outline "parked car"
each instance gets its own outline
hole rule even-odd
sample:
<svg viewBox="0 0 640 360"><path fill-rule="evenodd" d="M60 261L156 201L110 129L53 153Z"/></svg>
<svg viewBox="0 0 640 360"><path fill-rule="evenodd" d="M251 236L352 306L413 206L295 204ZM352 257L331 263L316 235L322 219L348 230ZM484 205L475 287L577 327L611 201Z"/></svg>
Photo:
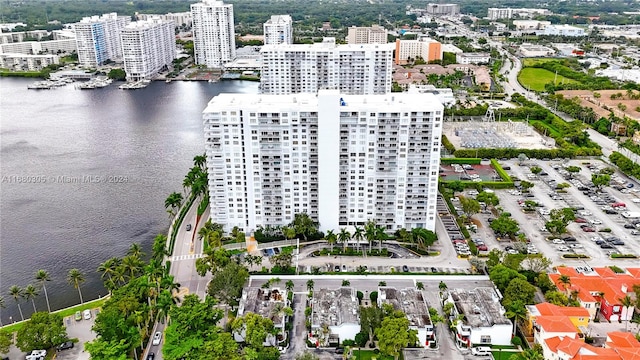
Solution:
<svg viewBox="0 0 640 360"><path fill-rule="evenodd" d="M152 352L150 352L147 356L146 360L154 360L155 356L156 355Z"/></svg>
<svg viewBox="0 0 640 360"><path fill-rule="evenodd" d="M593 232L597 231L593 228L589 227L585 227L581 229L585 232Z"/></svg>
<svg viewBox="0 0 640 360"><path fill-rule="evenodd" d="M565 244L565 241L561 239L553 239L552 242L554 244Z"/></svg>
<svg viewBox="0 0 640 360"><path fill-rule="evenodd" d="M403 272L409 272L409 269L407 265L403 265L402 268Z"/></svg>
<svg viewBox="0 0 640 360"><path fill-rule="evenodd" d="M587 220L583 218L578 217L578 218L575 219L574 222L579 223L587 223Z"/></svg>
<svg viewBox="0 0 640 360"><path fill-rule="evenodd" d="M564 240L566 242L574 242L578 240L576 238L571 236L566 236L568 237L563 237L562 240Z"/></svg>
<svg viewBox="0 0 640 360"><path fill-rule="evenodd" d="M617 240L615 241L610 242L610 244L618 246L622 246L626 244L621 240Z"/></svg>
<svg viewBox="0 0 640 360"><path fill-rule="evenodd" d="M71 341L67 341L57 346L57 351L60 351L73 348L74 347L74 343Z"/></svg>
<svg viewBox="0 0 640 360"><path fill-rule="evenodd" d="M78 321L82 320L82 313L80 311L76 311L74 317L76 321Z"/></svg>
<svg viewBox="0 0 640 360"><path fill-rule="evenodd" d="M186 231L190 231L192 227L192 225L191 224L187 224L186 227Z"/></svg>
<svg viewBox="0 0 640 360"><path fill-rule="evenodd" d="M600 247L603 249L612 249L613 247L612 245L605 243L601 244L600 243Z"/></svg>
<svg viewBox="0 0 640 360"><path fill-rule="evenodd" d="M626 224L625 223L624 228L631 229L636 229L636 226L632 224Z"/></svg>
<svg viewBox="0 0 640 360"><path fill-rule="evenodd" d="M86 320L90 320L91 318L91 310L87 309L85 310L84 310L83 314L83 318Z"/></svg>
<svg viewBox="0 0 640 360"><path fill-rule="evenodd" d="M602 223L602 221L598 219L592 219L591 218L590 223L596 225L601 225Z"/></svg>
<svg viewBox="0 0 640 360"><path fill-rule="evenodd" d="M476 247L478 248L477 249L480 251L488 251L488 247L485 245L480 245Z"/></svg>

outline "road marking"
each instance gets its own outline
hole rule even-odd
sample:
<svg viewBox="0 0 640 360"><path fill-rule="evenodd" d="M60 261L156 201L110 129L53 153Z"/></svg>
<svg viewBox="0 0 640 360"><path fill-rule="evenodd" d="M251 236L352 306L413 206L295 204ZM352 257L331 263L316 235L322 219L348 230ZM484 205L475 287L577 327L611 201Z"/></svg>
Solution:
<svg viewBox="0 0 640 360"><path fill-rule="evenodd" d="M183 255L173 256L171 259L172 262L176 261L187 260L191 260L204 257L204 255L202 254L189 254L187 255Z"/></svg>

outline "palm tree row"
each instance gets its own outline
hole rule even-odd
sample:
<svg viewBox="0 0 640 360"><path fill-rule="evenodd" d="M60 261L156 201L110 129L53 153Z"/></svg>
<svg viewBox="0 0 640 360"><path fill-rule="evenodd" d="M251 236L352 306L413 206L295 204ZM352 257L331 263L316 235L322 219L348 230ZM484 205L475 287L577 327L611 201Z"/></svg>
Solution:
<svg viewBox="0 0 640 360"><path fill-rule="evenodd" d="M51 281L50 275L46 270L40 269L35 272L34 280L38 283L36 285L30 284L23 288L17 285L12 285L9 289L9 294L15 301L19 311L21 319L24 321L24 315L20 304L21 300L31 301L34 314L37 310L35 300L40 294L40 289L42 289L45 296L47 307L47 311L51 312L50 304L46 287L47 282ZM75 287L79 292L81 303L83 302L80 286L85 280L84 275L77 269L70 269L67 275L67 282ZM4 298L0 295L0 309L5 308ZM0 320L0 326L2 326L2 322Z"/></svg>
<svg viewBox="0 0 640 360"><path fill-rule="evenodd" d="M192 167L183 180L183 188L185 195L190 194L193 196L198 196L202 194L208 195L208 179L206 167L206 155L199 155L194 157L194 167ZM171 219L176 216L185 199L181 193L173 192L167 198L164 203L167 213L169 213Z"/></svg>
<svg viewBox="0 0 640 360"><path fill-rule="evenodd" d="M363 227L355 226L353 234L350 233L346 228L342 228L337 235L331 230L326 232L325 239L331 247L331 251L333 251L333 245L338 242L343 244L343 251L346 251L347 243L352 240L356 242L356 251L360 251L360 246L364 239L369 245L369 250L372 249L374 241L378 242L379 251L381 251L383 242L389 238L385 231L384 227L377 225L374 220L369 220Z"/></svg>

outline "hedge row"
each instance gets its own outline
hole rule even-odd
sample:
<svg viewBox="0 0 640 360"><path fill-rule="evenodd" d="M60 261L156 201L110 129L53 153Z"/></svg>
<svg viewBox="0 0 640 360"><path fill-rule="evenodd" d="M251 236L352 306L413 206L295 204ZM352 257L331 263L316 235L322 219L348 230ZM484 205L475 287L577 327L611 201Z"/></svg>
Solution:
<svg viewBox="0 0 640 360"><path fill-rule="evenodd" d="M498 162L497 160L492 158L491 160L491 164L496 171L499 176L501 177L504 182L512 182L511 178L501 166Z"/></svg>
<svg viewBox="0 0 640 360"><path fill-rule="evenodd" d="M446 135L443 134L442 137L441 142L442 140L442 145L443 145L445 149L451 153L455 152L456 150L455 146L450 142L446 136Z"/></svg>
<svg viewBox="0 0 640 360"><path fill-rule="evenodd" d="M442 158L441 161L442 164L471 164L476 165L481 163L482 159L480 158Z"/></svg>
<svg viewBox="0 0 640 360"><path fill-rule="evenodd" d="M448 181L441 180L441 182L445 187L449 183L456 181L461 183L465 188L478 188L479 185L483 188L498 189L506 189L511 188L514 186L513 182L497 182L493 181L481 182L466 181L452 180L446 180Z"/></svg>
<svg viewBox="0 0 640 360"><path fill-rule="evenodd" d="M519 154L524 154L529 158L542 159L547 158L551 159L558 158L574 158L578 156L599 156L603 154L600 149L579 148L577 149L522 149L500 148L498 149L486 148L480 149L462 149L454 151L454 156L458 158L474 158L478 157L485 158L517 158Z"/></svg>
<svg viewBox="0 0 640 360"><path fill-rule="evenodd" d="M615 165L625 174L636 178L640 178L640 165L634 162L625 156L618 152L613 151L609 157L610 161Z"/></svg>

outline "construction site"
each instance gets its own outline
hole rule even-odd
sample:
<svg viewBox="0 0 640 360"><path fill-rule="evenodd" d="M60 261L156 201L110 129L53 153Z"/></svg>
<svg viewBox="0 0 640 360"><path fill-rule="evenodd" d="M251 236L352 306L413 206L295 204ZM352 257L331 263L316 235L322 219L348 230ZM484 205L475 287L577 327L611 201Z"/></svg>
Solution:
<svg viewBox="0 0 640 360"><path fill-rule="evenodd" d="M493 109L489 109L484 117L472 119L465 121L444 121L443 133L455 147L457 149L505 148L530 149L546 149L555 147L555 141L551 138L541 135L525 122L519 121L496 121Z"/></svg>

